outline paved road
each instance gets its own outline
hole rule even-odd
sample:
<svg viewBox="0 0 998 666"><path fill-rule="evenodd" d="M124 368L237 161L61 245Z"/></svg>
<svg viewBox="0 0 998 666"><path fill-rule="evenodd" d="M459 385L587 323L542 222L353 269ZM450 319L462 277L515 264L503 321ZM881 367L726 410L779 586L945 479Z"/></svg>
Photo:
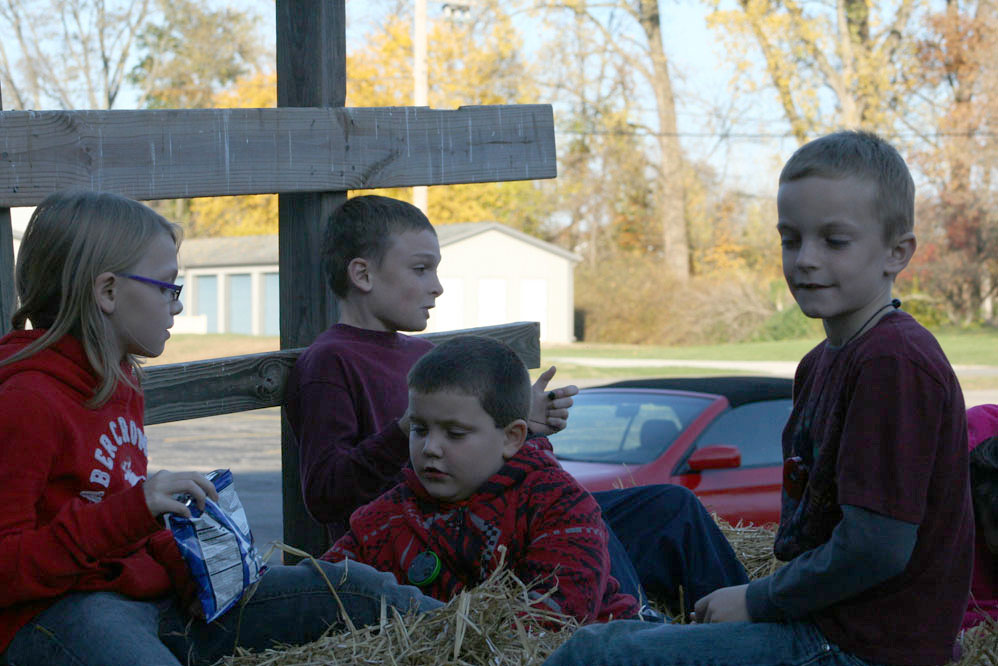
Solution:
<svg viewBox="0 0 998 666"><path fill-rule="evenodd" d="M148 426L147 431L150 453L150 470L167 469L178 471L193 469L205 472L226 467L232 470L237 490L243 503L258 545L264 553L268 542L283 539L281 487L280 412L277 407L262 410ZM626 367L662 367L677 366L727 369L792 377L794 364L775 362L714 362L710 361L591 359L564 357L550 362L566 362L624 368L620 378L626 378ZM998 403L998 390L965 390L966 406L988 403ZM960 376L998 374L998 368L983 366L957 367ZM581 386L611 381L606 379L580 381L564 378L563 383L575 383Z"/></svg>

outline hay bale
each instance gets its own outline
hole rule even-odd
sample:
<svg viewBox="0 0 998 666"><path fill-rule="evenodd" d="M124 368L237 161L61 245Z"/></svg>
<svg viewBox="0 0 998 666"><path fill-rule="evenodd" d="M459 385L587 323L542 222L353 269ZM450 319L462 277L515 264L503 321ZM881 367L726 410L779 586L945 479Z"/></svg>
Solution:
<svg viewBox="0 0 998 666"><path fill-rule="evenodd" d="M393 609L383 608L379 625L357 629L351 627L333 632L308 645L280 647L259 653L241 652L220 662L229 666L292 666L318 664L395 664L413 666L436 664L478 664L493 666L540 664L563 643L568 640L579 625L573 618L538 609L529 595L530 587L501 565L486 582L476 588L462 592L441 609L430 614L401 616ZM771 554L776 526L731 525L715 514L716 521L752 579L767 575L781 565ZM685 623L685 619L654 599L652 604L676 622ZM303 558L308 555L279 543L278 548Z"/></svg>
<svg viewBox="0 0 998 666"><path fill-rule="evenodd" d="M411 614L402 617L397 611L383 606L378 626L333 631L311 644L277 648L258 653L243 651L218 663L230 666L299 666L322 664L394 664L409 666L449 665L516 666L540 664L573 634L579 623L572 618L536 608L529 587L501 566L484 584L461 593L440 610L425 615ZM776 525L731 524L714 514L716 522L753 580L769 575L784 564L772 555ZM961 634L962 659L949 666L998 666L998 622L988 621ZM280 544L280 548L301 556L307 555ZM684 622L683 618L676 616L673 621Z"/></svg>
<svg viewBox="0 0 998 666"><path fill-rule="evenodd" d="M987 617L984 622L961 633L959 640L962 652L961 660L951 662L951 666L998 666L998 621Z"/></svg>
<svg viewBox="0 0 998 666"><path fill-rule="evenodd" d="M962 658L957 662L951 662L955 665L964 666L998 666L998 622L991 620L986 621L962 633L960 640L962 651Z"/></svg>
<svg viewBox="0 0 998 666"><path fill-rule="evenodd" d="M579 623L575 619L535 607L538 597L530 595L530 588L507 569L500 567L485 583L471 590L462 592L442 608L432 613L400 615L396 610L383 605L379 625L331 632L310 644L276 648L257 653L242 651L219 662L228 666L289 666L325 664L394 664L412 666L467 664L496 666L540 664L573 634Z"/></svg>
<svg viewBox="0 0 998 666"><path fill-rule="evenodd" d="M784 564L773 555L773 547L776 531L776 525L769 525L757 526L753 524L743 524L740 520L737 525L732 525L716 514L711 514L726 538L732 546L738 558L745 568L751 581L771 574Z"/></svg>

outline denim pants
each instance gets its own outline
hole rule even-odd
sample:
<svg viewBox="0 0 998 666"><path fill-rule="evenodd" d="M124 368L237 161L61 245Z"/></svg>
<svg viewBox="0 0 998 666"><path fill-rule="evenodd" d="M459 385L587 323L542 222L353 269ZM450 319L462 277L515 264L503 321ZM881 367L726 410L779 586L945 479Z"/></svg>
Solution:
<svg viewBox="0 0 998 666"><path fill-rule="evenodd" d="M679 587L682 586L685 609L691 611L696 600L719 588L748 583L748 576L730 544L698 498L684 487L668 483L592 493L603 511L603 518L619 542L616 548L623 548L632 566L628 567L622 563L623 555L615 550L613 538L610 547L612 575L620 581L623 591L630 593L638 583L628 579L635 575L646 593L654 598L665 600L678 611Z"/></svg>
<svg viewBox="0 0 998 666"><path fill-rule="evenodd" d="M310 560L294 566L273 566L265 573L250 601L234 608L213 623L190 619L173 598L151 601L133 600L113 592L70 593L22 627L0 659L0 663L16 666L42 664L47 666L92 664L106 666L210 664L234 652L236 646L259 651L276 643L303 644L319 638L331 624L341 624L339 607L328 586ZM356 627L379 621L381 598L404 613L411 608L426 612L444 604L421 594L417 588L399 585L392 574L379 572L365 564L319 562Z"/></svg>
<svg viewBox="0 0 998 666"><path fill-rule="evenodd" d="M811 622L775 623L724 623L692 625L658 624L629 620L584 626L544 662L545 666L575 666L581 664L608 666L791 666L817 665L830 666L873 666L873 664L843 650L826 639L820 630Z"/></svg>
<svg viewBox="0 0 998 666"><path fill-rule="evenodd" d="M620 541L608 521L604 517L604 524L607 528L608 538L608 549L610 569L610 574L618 581L621 593L628 594L638 600L640 606L644 606L648 600L637 573L625 547Z"/></svg>

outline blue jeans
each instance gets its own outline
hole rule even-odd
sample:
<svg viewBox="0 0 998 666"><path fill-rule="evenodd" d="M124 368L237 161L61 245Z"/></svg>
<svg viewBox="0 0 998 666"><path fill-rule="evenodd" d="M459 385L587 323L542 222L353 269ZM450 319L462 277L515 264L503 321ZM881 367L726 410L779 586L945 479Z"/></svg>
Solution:
<svg viewBox="0 0 998 666"><path fill-rule="evenodd" d="M572 637L544 662L545 666L589 664L604 666L790 666L818 665L829 666L872 666L869 662L843 650L826 639L820 630L811 622L775 623L725 623L693 625L658 624L629 620L622 620L603 624L589 625L578 630Z"/></svg>
<svg viewBox="0 0 998 666"><path fill-rule="evenodd" d="M640 580L625 546L620 541L610 524L604 517L604 521L608 534L608 550L610 569L610 574L618 581L621 593L629 594L639 601L642 606L648 602L647 596L642 587Z"/></svg>
<svg viewBox="0 0 998 666"><path fill-rule="evenodd" d="M108 666L210 664L234 652L237 646L256 651L273 646L275 642L300 645L317 639L331 625L340 623L340 610L325 581L309 560L294 566L275 566L266 572L251 599L244 605L235 607L211 624L189 618L174 598L151 601L133 600L113 592L73 593L66 596L21 628L4 654L0 656L0 663L12 665L43 664L47 666L90 664ZM355 626L361 626L379 621L381 597L404 613L410 609L428 612L444 604L421 594L417 588L399 585L392 575L355 562L333 564L319 562Z"/></svg>
<svg viewBox="0 0 998 666"><path fill-rule="evenodd" d="M627 580L635 572L643 591L654 598L666 600L674 610L678 610L679 589L682 585L685 610L691 611L696 600L717 589L749 582L746 571L716 523L700 501L690 490L678 485L660 484L592 493L603 513L604 520L619 540L632 565L630 569L620 564L621 554L615 554L611 539L611 573L620 581L624 592L638 584Z"/></svg>

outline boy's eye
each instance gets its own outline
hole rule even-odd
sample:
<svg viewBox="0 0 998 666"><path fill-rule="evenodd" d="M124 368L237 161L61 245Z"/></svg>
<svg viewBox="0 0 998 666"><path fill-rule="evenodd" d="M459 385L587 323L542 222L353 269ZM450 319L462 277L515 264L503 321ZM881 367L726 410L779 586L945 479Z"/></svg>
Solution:
<svg viewBox="0 0 998 666"><path fill-rule="evenodd" d="M461 439L465 437L468 433L462 430L448 430L448 437L451 439Z"/></svg>
<svg viewBox="0 0 998 666"><path fill-rule="evenodd" d="M781 237L781 246L785 248L795 248L799 243L798 239L793 238Z"/></svg>
<svg viewBox="0 0 998 666"><path fill-rule="evenodd" d="M410 434L422 435L426 434L427 429L424 425L414 423L410 423Z"/></svg>
<svg viewBox="0 0 998 666"><path fill-rule="evenodd" d="M843 247L849 244L850 240L846 238L836 237L830 237L826 239L826 242L829 246L838 248Z"/></svg>

